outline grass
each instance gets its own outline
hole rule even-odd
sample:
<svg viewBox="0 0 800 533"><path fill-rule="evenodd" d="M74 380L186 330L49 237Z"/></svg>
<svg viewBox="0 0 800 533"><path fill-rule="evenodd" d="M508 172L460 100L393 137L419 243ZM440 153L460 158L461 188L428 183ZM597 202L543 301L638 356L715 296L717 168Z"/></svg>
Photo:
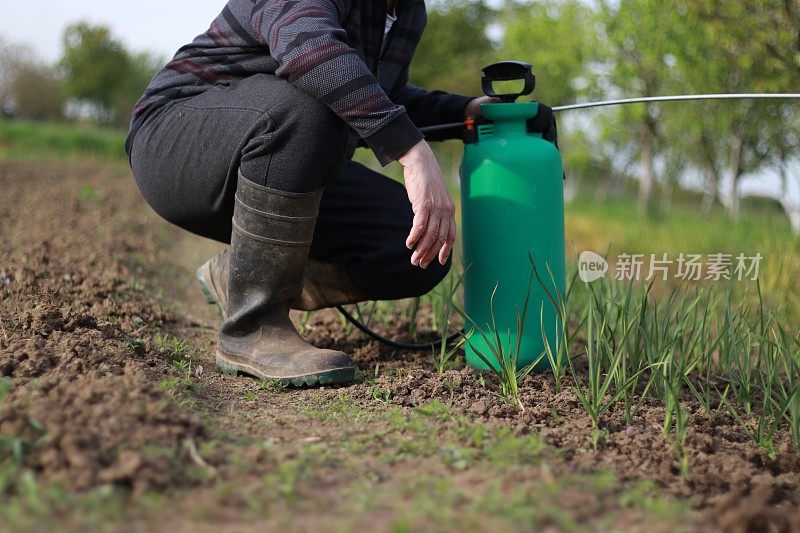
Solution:
<svg viewBox="0 0 800 533"><path fill-rule="evenodd" d="M673 260L680 252L702 254L725 253L753 255L760 252L763 258L759 271L763 302L797 326L800 322L800 292L796 288L796 280L800 275L800 236L793 235L785 215L775 210L745 208L739 220L731 220L723 211L715 211L705 216L694 203L675 203L669 212L656 219L643 218L636 212L636 203L632 197L612 198L600 202L588 193L579 196L565 208L568 256L576 256L581 250L593 250L601 253L607 250L606 257L611 258L620 253L668 254Z"/></svg>
<svg viewBox="0 0 800 533"><path fill-rule="evenodd" d="M122 130L106 128L86 124L64 123L40 123L18 120L0 119L0 158L48 159L70 157L94 157L109 160L127 161L124 147L127 132Z"/></svg>
<svg viewBox="0 0 800 533"><path fill-rule="evenodd" d="M40 423L32 418L25 418L24 427L18 428L15 434L0 434L0 495L6 493L19 494L24 496L29 494L35 484L32 474L24 469L25 456L38 446L46 436ZM14 383L10 377L3 376L0 380L0 406L10 393Z"/></svg>

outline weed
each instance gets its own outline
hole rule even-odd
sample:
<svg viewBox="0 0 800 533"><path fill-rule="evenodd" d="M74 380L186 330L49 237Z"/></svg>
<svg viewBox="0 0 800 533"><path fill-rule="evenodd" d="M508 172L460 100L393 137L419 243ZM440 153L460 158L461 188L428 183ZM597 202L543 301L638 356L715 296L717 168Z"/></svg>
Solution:
<svg viewBox="0 0 800 533"><path fill-rule="evenodd" d="M171 355L172 359L178 359L187 358L189 355L189 349L185 340L173 336L163 332L157 332L153 340L153 344L157 349L168 352Z"/></svg>
<svg viewBox="0 0 800 533"><path fill-rule="evenodd" d="M247 390L243 395L243 397L244 401L249 402L255 402L257 399L255 392L251 390Z"/></svg>
<svg viewBox="0 0 800 533"><path fill-rule="evenodd" d="M191 377L191 365L190 361L183 359L179 360L174 360L171 365L174 370L179 373L182 377L189 378Z"/></svg>
<svg viewBox="0 0 800 533"><path fill-rule="evenodd" d="M354 422L365 416L364 409L360 406L351 398L345 395L341 395L330 401L327 397L318 396L313 398L314 405L303 410L302 414L317 420L339 421L346 420L350 422Z"/></svg>
<svg viewBox="0 0 800 533"><path fill-rule="evenodd" d="M42 442L45 437L45 432L40 423L29 417L25 417L22 428L19 428L17 433L12 435L0 435L0 495L8 491L25 493L25 487L35 489L35 483L30 473L24 471L24 458ZM12 382L10 378L4 376L0 381L0 402L11 392Z"/></svg>
<svg viewBox="0 0 800 533"><path fill-rule="evenodd" d="M102 196L98 190L94 187L90 185L84 185L79 188L76 195L79 201L88 202L92 202L100 200Z"/></svg>
<svg viewBox="0 0 800 533"><path fill-rule="evenodd" d="M11 390L13 385L13 381L11 377L3 376L0 380L0 402L8 395Z"/></svg>
<svg viewBox="0 0 800 533"><path fill-rule="evenodd" d="M608 430L604 428L594 427L589 435L587 439L593 450L597 451L601 444L605 443L609 436Z"/></svg>
<svg viewBox="0 0 800 533"><path fill-rule="evenodd" d="M138 351L142 350L145 346L144 340L137 338L130 337L123 341L123 345L129 348L134 351Z"/></svg>
<svg viewBox="0 0 800 533"><path fill-rule="evenodd" d="M414 412L425 417L429 417L441 421L448 421L453 418L452 409L450 406L445 404L439 400L433 400L425 404L414 409Z"/></svg>
<svg viewBox="0 0 800 533"><path fill-rule="evenodd" d="M175 377L170 377L160 380L157 384L159 390L166 392L174 392L180 389L180 380Z"/></svg>
<svg viewBox="0 0 800 533"><path fill-rule="evenodd" d="M133 291L138 292L143 292L146 290L146 286L144 282L136 278L134 278L131 283Z"/></svg>
<svg viewBox="0 0 800 533"><path fill-rule="evenodd" d="M387 387L383 387L378 385L374 385L370 387L368 393L371 398L381 403L389 403L391 398L391 390Z"/></svg>
<svg viewBox="0 0 800 533"><path fill-rule="evenodd" d="M541 462L547 449L547 445L537 434L514 435L512 431L506 428L501 428L492 438L485 438L482 443L482 450L485 457L494 468L516 469L523 465L537 464Z"/></svg>
<svg viewBox="0 0 800 533"><path fill-rule="evenodd" d="M273 394L283 392L288 388L288 384L278 379L274 379L266 378L261 380L259 384L259 388L263 391Z"/></svg>
<svg viewBox="0 0 800 533"><path fill-rule="evenodd" d="M312 315L312 311L305 311L300 315L299 326L299 333L304 336L307 332L307 326L310 319Z"/></svg>

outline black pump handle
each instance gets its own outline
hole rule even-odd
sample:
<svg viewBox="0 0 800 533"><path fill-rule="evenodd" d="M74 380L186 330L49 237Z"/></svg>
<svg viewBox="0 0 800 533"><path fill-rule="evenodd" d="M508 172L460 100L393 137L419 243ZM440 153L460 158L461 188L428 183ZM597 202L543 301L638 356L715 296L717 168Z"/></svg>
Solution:
<svg viewBox="0 0 800 533"><path fill-rule="evenodd" d="M482 86L484 93L488 96L500 98L504 102L513 102L520 96L531 94L535 87L535 76L532 71L532 67L529 63L518 61L502 61L490 65L483 68ZM498 94L494 91L493 82L498 81L509 81L511 80L524 80L524 88L518 93L510 93Z"/></svg>

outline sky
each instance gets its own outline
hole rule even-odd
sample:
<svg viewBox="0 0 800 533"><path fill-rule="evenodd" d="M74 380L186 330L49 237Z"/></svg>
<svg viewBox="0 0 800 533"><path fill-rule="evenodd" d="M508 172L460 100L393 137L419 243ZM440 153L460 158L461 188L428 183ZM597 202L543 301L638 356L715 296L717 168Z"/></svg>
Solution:
<svg viewBox="0 0 800 533"><path fill-rule="evenodd" d="M11 43L31 45L45 61L56 62L61 56L61 39L64 29L68 24L82 20L109 25L116 36L123 40L131 51L150 51L168 58L181 46L189 42L197 35L205 31L224 5L226 0L0 0L0 37Z"/></svg>

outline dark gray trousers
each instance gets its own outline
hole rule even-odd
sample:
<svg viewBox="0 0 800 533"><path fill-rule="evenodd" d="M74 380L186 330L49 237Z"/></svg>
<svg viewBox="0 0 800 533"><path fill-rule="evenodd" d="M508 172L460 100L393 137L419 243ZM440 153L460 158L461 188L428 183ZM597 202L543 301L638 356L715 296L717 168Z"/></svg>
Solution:
<svg viewBox="0 0 800 533"><path fill-rule="evenodd" d="M428 293L445 275L451 263L443 267L434 261L424 270L410 264L411 251L404 246L414 216L403 185L346 158L347 127L325 105L273 75L258 75L215 86L200 95L172 102L149 116L136 134L131 150L131 166L141 193L152 208L167 221L198 235L229 244L235 191L239 173L256 183L291 192L306 192L325 187L309 256L314 260L342 265L354 284L373 299L396 299Z"/></svg>

